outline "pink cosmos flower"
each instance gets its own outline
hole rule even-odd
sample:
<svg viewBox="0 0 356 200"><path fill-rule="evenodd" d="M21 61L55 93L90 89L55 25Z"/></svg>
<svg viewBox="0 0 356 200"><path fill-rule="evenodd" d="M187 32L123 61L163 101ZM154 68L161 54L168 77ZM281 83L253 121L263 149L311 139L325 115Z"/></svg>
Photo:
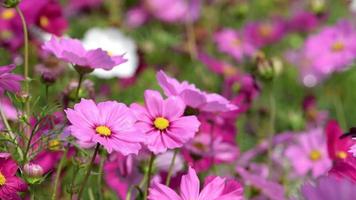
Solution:
<svg viewBox="0 0 356 200"><path fill-rule="evenodd" d="M292 16L292 17L287 24L289 31L307 32L312 30L316 28L321 22L324 19L319 17L314 13L306 11L300 11L296 13Z"/></svg>
<svg viewBox="0 0 356 200"><path fill-rule="evenodd" d="M199 17L200 13L201 0L187 0L189 1L181 0L173 0L169 1L163 0L144 0L144 4L147 10L152 15L158 19L159 19L165 22L176 22L193 21L197 19Z"/></svg>
<svg viewBox="0 0 356 200"><path fill-rule="evenodd" d="M9 154L5 153L0 153L0 199L16 200L20 200L21 199L19 195L18 196L18 192L23 192L27 190L27 186L25 182L21 179L16 176L16 173L18 169L18 167L15 161L11 159Z"/></svg>
<svg viewBox="0 0 356 200"><path fill-rule="evenodd" d="M343 69L348 65L352 63L356 56L356 36L355 31L350 23L343 20L334 26L329 27L325 27L321 32L311 36L307 38L304 46L304 50L306 57L313 61L313 67L318 73L323 74L329 74L335 71L339 71Z"/></svg>
<svg viewBox="0 0 356 200"><path fill-rule="evenodd" d="M104 179L107 185L113 190L114 190L120 199L125 199L127 194L129 190L131 185L139 185L140 180L142 179L142 175L139 172L137 165L137 160L136 156L131 155L127 156L123 156L122 154L118 153L112 153L104 165ZM133 193L132 196L136 196Z"/></svg>
<svg viewBox="0 0 356 200"><path fill-rule="evenodd" d="M210 178L204 188L200 192L200 182L196 173L194 169L190 167L187 174L182 177L180 187L180 196L174 191L170 188L160 183L154 182L152 187L150 188L149 193L148 199L151 200L194 200L233 200L243 200L243 190L240 184L236 183L228 182L227 183L225 178L218 177Z"/></svg>
<svg viewBox="0 0 356 200"><path fill-rule="evenodd" d="M144 95L145 97L145 107L138 104L132 104L131 107L135 114L138 120L136 124L139 130L142 130L146 135L145 143L150 151L156 154L164 152L168 149L172 149L181 147L188 141L193 138L195 134L199 129L200 123L195 116L183 116L185 105L178 97L171 96L164 100L158 91L146 90Z"/></svg>
<svg viewBox="0 0 356 200"><path fill-rule="evenodd" d="M226 28L216 33L215 32L214 38L215 42L217 45L220 52L225 53L231 56L237 61L241 61L246 57L252 57L256 51L256 48L250 43L246 41L240 33L234 30L229 28Z"/></svg>
<svg viewBox="0 0 356 200"><path fill-rule="evenodd" d="M276 182L267 179L258 174L254 174L247 171L243 168L238 166L236 169L237 173L241 176L245 183L254 187L255 188L257 188L260 192L256 198L256 200L259 199L266 199L277 200L285 200L285 194L283 186Z"/></svg>
<svg viewBox="0 0 356 200"><path fill-rule="evenodd" d="M0 93L2 93L5 91L16 92L20 91L21 86L19 82L23 80L22 76L16 74L10 73L17 67L13 64L5 66L0 66Z"/></svg>
<svg viewBox="0 0 356 200"><path fill-rule="evenodd" d="M179 96L187 106L198 109L201 111L210 112L225 112L235 110L238 108L229 102L229 101L220 95L215 93L207 93L196 88L194 84L190 84L186 81L180 83L175 79L168 76L161 70L157 74L156 76L159 84L167 96Z"/></svg>
<svg viewBox="0 0 356 200"><path fill-rule="evenodd" d="M303 185L302 189L302 193L305 199L310 200L334 200L338 199L343 200L351 200L355 199L356 193L356 186L355 184L350 182L346 179L342 179L340 180L336 179L333 177L322 177L317 180L317 181L315 185L310 183L307 183Z"/></svg>
<svg viewBox="0 0 356 200"><path fill-rule="evenodd" d="M121 56L110 56L108 52L105 51L100 48L92 50L85 50L85 49L79 40L68 38L56 38L52 36L51 40L44 43L42 47L44 50L54 54L58 58L78 66L87 68L92 69L101 68L105 70L110 70L114 67L127 61Z"/></svg>
<svg viewBox="0 0 356 200"><path fill-rule="evenodd" d="M291 162L297 174L302 175L306 175L310 170L313 177L317 177L327 172L331 167L332 163L328 156L327 151L326 141L323 132L324 131L320 128L310 130L305 133L300 134L296 136L296 144L289 146L286 151L285 154Z"/></svg>
<svg viewBox="0 0 356 200"><path fill-rule="evenodd" d="M260 48L265 46L279 41L285 34L286 30L285 24L284 20L276 19L272 21L260 22L251 22L246 25L244 29L244 33L246 40L255 46Z"/></svg>
<svg viewBox="0 0 356 200"><path fill-rule="evenodd" d="M133 154L137 154L141 147L140 142L145 141L145 136L137 129L135 127L136 118L130 109L124 104L113 101L108 101L95 104L95 102L91 100L82 99L80 103L74 105L74 109L66 109L65 112L69 121L72 125L69 128L72 135L78 139L80 144L84 147L91 147L98 143L102 145L110 153L114 150L124 155Z"/></svg>

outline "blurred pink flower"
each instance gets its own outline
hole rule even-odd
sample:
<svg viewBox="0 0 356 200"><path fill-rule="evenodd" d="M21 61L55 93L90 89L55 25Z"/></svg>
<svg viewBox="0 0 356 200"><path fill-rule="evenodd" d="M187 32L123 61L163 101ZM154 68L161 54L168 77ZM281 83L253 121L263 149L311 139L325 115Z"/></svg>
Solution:
<svg viewBox="0 0 356 200"><path fill-rule="evenodd" d="M115 191L120 199L125 199L127 194L129 190L131 185L138 185L142 176L138 171L136 164L136 157L132 155L126 156L121 155L123 154L117 153L112 153L104 165L104 177L105 181L110 188Z"/></svg>
<svg viewBox="0 0 356 200"><path fill-rule="evenodd" d="M307 183L303 185L302 189L301 191L305 199L310 200L334 200L338 199L343 200L351 200L355 199L356 193L356 186L355 184L350 182L346 179L342 179L340 180L336 179L333 177L320 177L316 182L316 184Z"/></svg>
<svg viewBox="0 0 356 200"><path fill-rule="evenodd" d="M293 167L298 175L305 175L311 171L313 177L317 177L322 175L326 173L331 167L332 163L327 153L327 149L325 137L322 128L315 128L317 129L312 129L304 133L296 135L296 143L289 146L286 150L285 154L292 164Z"/></svg>
<svg viewBox="0 0 356 200"><path fill-rule="evenodd" d="M156 76L159 84L167 96L179 96L187 106L198 109L201 111L210 112L225 112L235 110L238 108L229 102L229 101L220 95L215 93L207 93L196 88L194 84L191 84L186 81L180 83L175 79L168 76L161 70L157 74Z"/></svg>
<svg viewBox="0 0 356 200"><path fill-rule="evenodd" d="M284 21L279 19L274 19L276 20L265 22L249 22L244 28L244 35L246 42L248 42L253 45L259 48L277 42L282 39L286 32L286 25Z"/></svg>
<svg viewBox="0 0 356 200"><path fill-rule="evenodd" d="M75 65L86 68L92 69L101 68L105 70L110 70L114 67L127 61L121 56L110 56L108 52L105 51L100 48L92 50L85 50L82 44L79 40L68 38L56 38L52 36L51 40L43 44L42 48L46 51L54 54L58 58Z"/></svg>
<svg viewBox="0 0 356 200"><path fill-rule="evenodd" d="M321 22L324 18L317 16L317 14L311 12L305 11L299 11L293 15L291 19L290 18L287 24L288 28L289 31L306 32L310 31L316 28Z"/></svg>
<svg viewBox="0 0 356 200"><path fill-rule="evenodd" d="M193 199L200 200L232 200L230 199L243 200L243 190L240 184L232 182L226 182L226 178L217 177L213 177L209 178L204 188L200 192L200 182L196 173L194 169L190 167L186 175L182 176L180 188L180 195L170 188L164 185L157 182L154 182L150 190L148 198L150 200L158 200L156 199L165 200L189 200Z"/></svg>
<svg viewBox="0 0 356 200"><path fill-rule="evenodd" d="M126 16L125 21L128 26L131 27L135 28L140 26L142 25L148 20L149 16L149 15L145 9L141 6L137 6L135 7L130 9L126 14Z"/></svg>
<svg viewBox="0 0 356 200"><path fill-rule="evenodd" d="M163 0L145 0L144 5L148 12L156 18L165 22L175 22L194 21L199 17L200 13L201 0L173 0L169 1Z"/></svg>
<svg viewBox="0 0 356 200"><path fill-rule="evenodd" d="M259 175L250 173L243 168L241 167L237 167L236 170L237 172L241 177L245 183L245 184L250 185L256 188L260 191L259 197L254 197L257 199L266 199L277 200L285 200L285 194L283 186L276 182L271 181Z"/></svg>
<svg viewBox="0 0 356 200"><path fill-rule="evenodd" d="M114 150L124 155L133 154L137 154L141 147L140 142L145 142L145 135L134 126L136 119L131 110L124 104L113 101L108 101L95 104L95 102L91 100L82 99L81 102L74 105L74 109L66 109L65 112L69 121L73 125L69 126L72 135L79 140L79 144L83 147L91 147L98 143L102 145L110 153Z"/></svg>
<svg viewBox="0 0 356 200"><path fill-rule="evenodd" d="M318 73L323 74L329 74L335 71L340 71L352 63L356 56L356 33L354 29L350 23L346 21L342 21L334 26L326 27L320 32L314 35L309 36L306 40L304 46L303 51L308 59L312 60L313 67Z"/></svg>
<svg viewBox="0 0 356 200"><path fill-rule="evenodd" d="M69 0L69 2L68 9L75 13L76 12L90 8L96 8L102 4L103 2L103 0ZM71 14L73 14L72 12Z"/></svg>
<svg viewBox="0 0 356 200"><path fill-rule="evenodd" d="M16 176L16 173L18 169L18 167L15 161L11 159L9 154L4 153L0 153L0 199L19 200L21 199L19 195L18 196L18 192L23 192L27 190L27 186L25 182L21 179Z"/></svg>
<svg viewBox="0 0 356 200"><path fill-rule="evenodd" d="M23 79L22 76L12 73L12 71L17 67L13 64L9 65L3 66L0 66L0 93L4 93L4 91L17 92L19 92L21 88L20 81L24 80Z"/></svg>
<svg viewBox="0 0 356 200"><path fill-rule="evenodd" d="M215 42L217 45L220 52L225 53L231 56L237 61L243 61L243 58L250 57L254 55L257 50L252 44L247 41L243 37L239 32L229 28L226 28L216 33L215 32L214 38Z"/></svg>
<svg viewBox="0 0 356 200"><path fill-rule="evenodd" d="M185 105L178 97L171 96L164 100L158 91L146 90L144 95L145 97L145 107L138 104L132 104L131 107L135 114L138 120L136 124L138 128L143 131L146 135L145 143L150 151L156 154L164 152L170 149L181 147L188 141L193 138L195 134L199 129L200 123L195 116L183 116Z"/></svg>

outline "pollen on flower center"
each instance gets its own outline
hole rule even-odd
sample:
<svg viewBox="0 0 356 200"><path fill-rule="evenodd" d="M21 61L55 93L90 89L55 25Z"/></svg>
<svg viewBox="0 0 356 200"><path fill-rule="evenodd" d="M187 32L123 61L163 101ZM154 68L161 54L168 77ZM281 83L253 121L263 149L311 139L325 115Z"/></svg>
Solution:
<svg viewBox="0 0 356 200"><path fill-rule="evenodd" d="M4 10L1 14L1 18L5 20L9 20L15 17L15 11L12 9L6 9L8 10Z"/></svg>
<svg viewBox="0 0 356 200"><path fill-rule="evenodd" d="M110 136L111 134L111 130L106 126L97 126L95 130L96 130L96 133L102 136Z"/></svg>
<svg viewBox="0 0 356 200"><path fill-rule="evenodd" d="M49 20L46 16L42 16L41 15L40 20L39 22L41 27L47 27L49 24Z"/></svg>
<svg viewBox="0 0 356 200"><path fill-rule="evenodd" d="M269 37L272 33L273 29L271 26L272 25L267 24L263 24L265 25L261 25L259 28L259 31L261 35L261 36L265 37Z"/></svg>
<svg viewBox="0 0 356 200"><path fill-rule="evenodd" d="M336 154L337 157L341 159L345 159L347 157L347 153L344 151L338 151Z"/></svg>
<svg viewBox="0 0 356 200"><path fill-rule="evenodd" d="M339 52L344 50L345 48L345 46L343 42L338 41L334 43L333 44L331 48L332 51L335 52Z"/></svg>
<svg viewBox="0 0 356 200"><path fill-rule="evenodd" d="M166 129L169 125L169 121L165 118L163 117L159 117L154 120L154 125L157 129L162 130Z"/></svg>
<svg viewBox="0 0 356 200"><path fill-rule="evenodd" d="M6 179L2 173L0 171L0 186L2 186L6 183Z"/></svg>
<svg viewBox="0 0 356 200"><path fill-rule="evenodd" d="M312 150L309 155L310 160L315 161L316 161L320 160L322 156L320 152L321 151L316 150Z"/></svg>

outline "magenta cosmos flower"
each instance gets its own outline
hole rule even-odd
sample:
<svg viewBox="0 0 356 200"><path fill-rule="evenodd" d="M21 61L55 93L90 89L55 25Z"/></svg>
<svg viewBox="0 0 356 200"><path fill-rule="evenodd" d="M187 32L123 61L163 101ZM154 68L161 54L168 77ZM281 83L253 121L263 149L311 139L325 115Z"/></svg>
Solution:
<svg viewBox="0 0 356 200"><path fill-rule="evenodd" d="M83 47L82 43L78 40L69 38L58 38L52 37L49 41L45 43L42 47L44 50L54 54L58 58L70 63L81 67L88 68L88 70L99 68L106 70L110 70L114 67L127 61L121 56L110 56L109 52L105 51L100 48L91 50L87 50Z"/></svg>
<svg viewBox="0 0 356 200"><path fill-rule="evenodd" d="M138 104L132 104L131 106L138 120L137 127L145 133L146 133L146 138L145 143L150 151L156 154L164 152L168 149L172 149L180 147L185 143L194 137L195 133L199 130L200 123L195 116L183 116L185 105L179 98L172 96L164 100L158 91L146 90L144 95L145 97L145 107Z"/></svg>
<svg viewBox="0 0 356 200"><path fill-rule="evenodd" d="M220 52L225 53L231 56L236 60L238 61L242 61L244 57L249 57L253 56L256 51L256 48L250 43L246 41L240 33L232 29L227 28L215 33L214 40L217 45Z"/></svg>
<svg viewBox="0 0 356 200"><path fill-rule="evenodd" d="M316 185L308 183L303 185L302 189L302 193L305 199L310 200L334 200L338 199L343 200L351 200L355 199L356 193L356 185L346 179L337 179L334 177L322 177L317 180Z"/></svg>
<svg viewBox="0 0 356 200"><path fill-rule="evenodd" d="M131 153L137 154L141 147L140 142L145 141L145 136L137 129L135 127L136 118L130 109L124 104L113 101L108 101L95 104L95 102L91 100L82 99L80 103L74 105L74 109L69 109L65 110L68 120L72 124L69 128L72 135L78 139L80 144L84 147L92 147L97 143L101 144L110 154L114 150L124 155L133 154Z"/></svg>
<svg viewBox="0 0 356 200"><path fill-rule="evenodd" d="M19 82L23 80L22 76L11 73L15 68L16 66L12 64L10 65L4 66L0 66L0 93L2 93L5 91L16 92L20 91L21 86Z"/></svg>
<svg viewBox="0 0 356 200"><path fill-rule="evenodd" d="M229 101L220 95L215 93L207 93L196 88L194 84L191 84L186 81L180 83L175 79L168 76L161 70L157 74L156 76L159 84L167 96L179 96L187 106L198 109L198 110L208 112L225 112L235 110L238 108L229 102Z"/></svg>
<svg viewBox="0 0 356 200"><path fill-rule="evenodd" d="M225 178L218 177L210 178L207 183L200 193L200 182L198 176L193 168L189 168L187 175L182 176L180 187L180 196L175 191L164 185L156 182L155 181L150 189L148 199L151 200L233 200L243 200L243 190L240 184L232 184L227 182Z"/></svg>
<svg viewBox="0 0 356 200"><path fill-rule="evenodd" d="M305 175L311 171L313 177L317 177L327 172L331 167L332 163L328 156L326 142L323 131L320 127L316 129L312 129L305 133L299 134L296 139L296 143L288 147L286 151L286 155L291 162L295 170L298 175Z"/></svg>
<svg viewBox="0 0 356 200"><path fill-rule="evenodd" d="M14 160L11 159L9 154L5 153L0 153L0 199L16 200L20 200L21 199L18 194L18 192L23 192L27 190L27 186L25 182L16 176L16 173L18 169L18 167Z"/></svg>

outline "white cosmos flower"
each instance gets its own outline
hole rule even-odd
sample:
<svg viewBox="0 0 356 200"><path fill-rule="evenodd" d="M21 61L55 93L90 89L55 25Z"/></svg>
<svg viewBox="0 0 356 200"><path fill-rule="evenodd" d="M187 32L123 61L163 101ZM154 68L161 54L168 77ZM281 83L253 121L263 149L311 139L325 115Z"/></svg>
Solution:
<svg viewBox="0 0 356 200"><path fill-rule="evenodd" d="M101 48L107 51L113 55L120 55L124 54L124 58L128 61L115 67L112 70L108 71L101 69L96 69L92 74L98 77L103 78L111 78L115 77L124 78L129 78L133 76L138 66L139 61L137 51L137 47L133 39L126 36L118 30L114 28L91 28L86 32L82 41L86 49L90 49Z"/></svg>

